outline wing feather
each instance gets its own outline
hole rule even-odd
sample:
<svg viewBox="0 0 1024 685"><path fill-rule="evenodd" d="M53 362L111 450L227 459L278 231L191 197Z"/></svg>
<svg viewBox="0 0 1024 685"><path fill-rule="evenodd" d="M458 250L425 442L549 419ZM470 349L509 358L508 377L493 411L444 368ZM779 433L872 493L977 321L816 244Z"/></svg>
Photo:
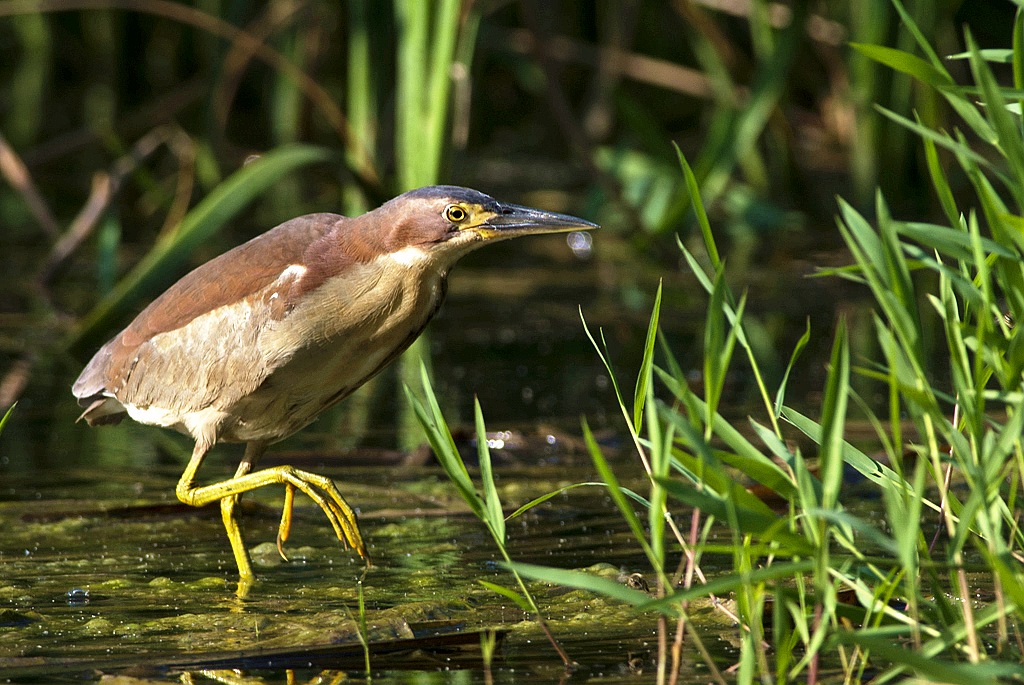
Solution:
<svg viewBox="0 0 1024 685"><path fill-rule="evenodd" d="M303 216L284 223L194 269L167 290L142 311L123 331L103 346L89 362L72 388L81 405L88 407L83 417L91 422L89 412L102 406L105 417L111 414L109 403L95 404L102 397L114 397L123 404L180 408L205 408L217 396L227 401L252 383L259 370L252 357L257 346L244 343L255 334L261 322L252 316L252 306L259 297L267 297L288 266L300 263L308 247L347 219L339 215L326 213ZM237 382L238 390L224 394L224 382Z"/></svg>

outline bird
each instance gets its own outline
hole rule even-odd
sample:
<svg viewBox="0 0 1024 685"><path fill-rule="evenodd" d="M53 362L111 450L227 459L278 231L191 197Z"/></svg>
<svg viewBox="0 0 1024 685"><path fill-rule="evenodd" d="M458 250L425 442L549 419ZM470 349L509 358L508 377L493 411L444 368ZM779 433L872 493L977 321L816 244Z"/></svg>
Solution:
<svg viewBox="0 0 1024 685"><path fill-rule="evenodd" d="M286 465L253 470L269 445L296 433L380 372L418 337L444 301L449 272L460 258L483 245L520 236L596 229L598 225L576 217L498 201L478 190L438 184L406 192L368 212L351 218L331 213L310 214L291 219L195 268L152 301L129 325L100 348L84 368L71 389L89 426L119 423L126 415L139 423L169 428L192 437L195 447L175 490L179 501L197 507L217 502L239 574L238 594L244 596L256 578L234 511L242 493L278 483L286 488L276 547L284 560L296 489L310 497L324 512L340 542L370 562L355 514L331 479ZM197 486L196 474L209 450L220 442L245 444L244 454L233 478Z"/></svg>

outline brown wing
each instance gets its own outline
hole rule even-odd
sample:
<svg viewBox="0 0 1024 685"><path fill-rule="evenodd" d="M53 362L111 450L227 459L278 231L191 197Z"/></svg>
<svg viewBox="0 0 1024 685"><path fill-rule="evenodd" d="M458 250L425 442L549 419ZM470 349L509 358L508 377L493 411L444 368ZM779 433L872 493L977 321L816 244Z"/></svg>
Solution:
<svg viewBox="0 0 1024 685"><path fill-rule="evenodd" d="M313 214L291 220L198 267L169 288L146 308L119 334L101 348L85 368L73 387L73 392L83 406L93 405L102 396L116 395L124 401L119 391L124 390L132 373L139 372L132 385L137 387L141 381L149 390L143 393L150 402L154 397L154 390L162 385L192 386L203 379L185 378L178 375L190 371L180 359L169 365L160 363L161 349L154 349L152 341L159 337L165 346L174 338L163 334L184 329L198 318L242 300L248 295L261 291L274 282L289 265L299 263L309 245L346 219L336 214ZM230 326L221 330L189 331L182 342L186 346L171 353L179 358L183 352L203 356L203 350L196 347L196 340L203 336L219 347L225 342L217 337L230 334ZM217 359L194 358L194 371L207 362L217 363ZM141 352L147 368L137 368Z"/></svg>

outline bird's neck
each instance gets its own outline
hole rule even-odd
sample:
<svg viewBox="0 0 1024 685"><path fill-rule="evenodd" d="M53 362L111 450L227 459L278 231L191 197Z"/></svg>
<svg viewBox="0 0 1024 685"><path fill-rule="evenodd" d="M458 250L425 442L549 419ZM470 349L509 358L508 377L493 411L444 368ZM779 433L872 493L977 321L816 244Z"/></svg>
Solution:
<svg viewBox="0 0 1024 685"><path fill-rule="evenodd" d="M303 293L287 316L288 325L280 326L277 333L293 339L281 342L284 349L294 349L303 344L323 345L340 338L364 338L368 340L420 330L438 309L445 295L445 283L450 264L419 248L407 247L392 253L380 255L364 263L352 263L343 273L326 278L314 289Z"/></svg>

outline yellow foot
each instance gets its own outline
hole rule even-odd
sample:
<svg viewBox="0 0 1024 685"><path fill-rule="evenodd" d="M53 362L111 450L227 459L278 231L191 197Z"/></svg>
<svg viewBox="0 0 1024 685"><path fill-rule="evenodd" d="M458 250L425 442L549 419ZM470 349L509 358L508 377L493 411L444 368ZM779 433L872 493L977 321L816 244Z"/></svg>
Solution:
<svg viewBox="0 0 1024 685"><path fill-rule="evenodd" d="M234 513L235 504L241 494L267 485L282 484L286 487L284 507L278 533L278 549L284 558L283 546L290 532L294 495L296 488L306 494L324 511L338 538L347 547L351 546L363 559L368 559L367 550L361 536L355 514L346 502L332 480L322 476L300 470L290 466L278 466L238 476L222 482L200 487L191 486L186 477L192 477L191 468L179 483L177 493L180 500L194 506L201 506L220 500L223 522L234 553L240 576L243 581L254 578L249 560Z"/></svg>
<svg viewBox="0 0 1024 685"><path fill-rule="evenodd" d="M286 559L283 549L290 533L294 499L294 489L299 489L319 505L331 523L338 538L347 549L350 545L363 559L369 558L359 529L355 514L344 499L332 480L316 474L299 470L289 466L280 466L250 474L256 476L269 472L277 472L285 486L285 499L277 539L278 552Z"/></svg>
<svg viewBox="0 0 1024 685"><path fill-rule="evenodd" d="M339 539L346 547L350 546L370 565L366 548L361 536L355 514L344 499L333 481L325 477L288 466L279 466L251 472L251 468L266 447L266 443L258 441L248 442L244 456L233 478L205 486L194 486L195 476L212 442L197 439L192 456L176 487L176 494L180 501L193 506L201 506L220 501L222 518L233 551L240 578L238 593L240 597L245 595L255 578L234 512L235 506L243 493L268 485L281 484L285 485L285 500L277 538L278 552L287 560L282 548L290 532L295 490L300 490L308 496L323 510Z"/></svg>

